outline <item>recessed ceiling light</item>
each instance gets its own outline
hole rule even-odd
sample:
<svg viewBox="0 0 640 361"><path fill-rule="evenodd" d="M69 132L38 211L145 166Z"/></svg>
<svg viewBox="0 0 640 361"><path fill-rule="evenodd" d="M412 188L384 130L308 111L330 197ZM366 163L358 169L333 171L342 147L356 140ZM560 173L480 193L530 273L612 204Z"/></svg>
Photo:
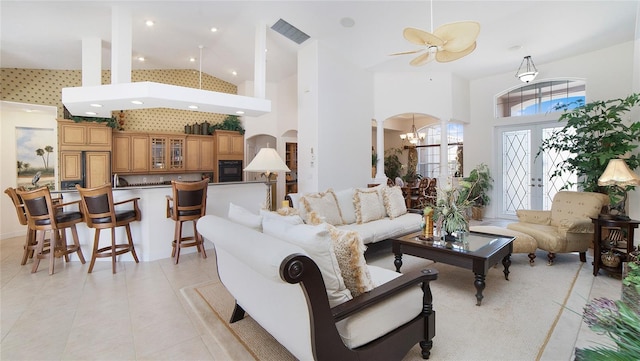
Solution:
<svg viewBox="0 0 640 361"><path fill-rule="evenodd" d="M241 115L245 113L244 111L238 110L240 111L236 111L236 115L237 114Z"/></svg>
<svg viewBox="0 0 640 361"><path fill-rule="evenodd" d="M97 113L95 112L88 111L84 113L87 115L97 115Z"/></svg>
<svg viewBox="0 0 640 361"><path fill-rule="evenodd" d="M141 62L144 62L145 60L146 59L142 56L138 56L140 57L137 57L137 60Z"/></svg>
<svg viewBox="0 0 640 361"><path fill-rule="evenodd" d="M510 47L507 49L511 51L516 51L521 49L524 48L520 45L514 45Z"/></svg>
<svg viewBox="0 0 640 361"><path fill-rule="evenodd" d="M190 57L189 60L190 62L194 62L197 60L193 57Z"/></svg>
<svg viewBox="0 0 640 361"><path fill-rule="evenodd" d="M149 27L152 27L154 24L155 23L151 20L146 20L145 24Z"/></svg>
<svg viewBox="0 0 640 361"><path fill-rule="evenodd" d="M134 100L130 102L133 104L139 105L143 104L143 102L138 100Z"/></svg>
<svg viewBox="0 0 640 361"><path fill-rule="evenodd" d="M196 105L189 105L188 108L191 109L198 109L198 106Z"/></svg>
<svg viewBox="0 0 640 361"><path fill-rule="evenodd" d="M237 71L233 70L235 71L231 71L231 74L235 76L237 76Z"/></svg>
<svg viewBox="0 0 640 361"><path fill-rule="evenodd" d="M103 106L101 104L93 103L89 105L92 107L96 107L99 108Z"/></svg>
<svg viewBox="0 0 640 361"><path fill-rule="evenodd" d="M213 27L209 30L212 32L216 32L219 30L215 27Z"/></svg>

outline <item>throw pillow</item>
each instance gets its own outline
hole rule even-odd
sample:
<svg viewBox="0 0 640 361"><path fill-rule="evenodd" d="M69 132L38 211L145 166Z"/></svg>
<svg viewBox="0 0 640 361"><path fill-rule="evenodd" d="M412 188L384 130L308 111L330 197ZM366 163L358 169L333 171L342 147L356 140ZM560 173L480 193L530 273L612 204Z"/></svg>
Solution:
<svg viewBox="0 0 640 361"><path fill-rule="evenodd" d="M352 230L341 230L335 227L331 226L330 231L334 251L345 285L350 291L352 296L355 297L371 290L375 287L371 278L364 256L365 247L358 233Z"/></svg>
<svg viewBox="0 0 640 361"><path fill-rule="evenodd" d="M383 193L383 199L386 212L390 219L393 219L406 213L407 213L406 203L404 198L400 187L396 186L394 187L390 187L384 188Z"/></svg>
<svg viewBox="0 0 640 361"><path fill-rule="evenodd" d="M289 215L282 215L277 212L273 212L261 209L260 214L262 218L262 223L264 223L274 219L295 225L304 223L302 219L299 215L295 214Z"/></svg>
<svg viewBox="0 0 640 361"><path fill-rule="evenodd" d="M356 189L352 188L342 190L334 192L337 200L338 204L344 223L345 224L352 224L356 223L356 211L353 197Z"/></svg>
<svg viewBox="0 0 640 361"><path fill-rule="evenodd" d="M331 188L325 192L306 195L301 198L301 204L307 214L307 218L310 212L316 212L318 216L323 218L328 223L332 225L340 225L344 224L340 210L338 207L336 196ZM309 223L308 219L304 220Z"/></svg>
<svg viewBox="0 0 640 361"><path fill-rule="evenodd" d="M229 203L228 217L231 221L262 232L262 216L255 214L244 208L233 203Z"/></svg>
<svg viewBox="0 0 640 361"><path fill-rule="evenodd" d="M309 212L307 224L316 225L326 222L325 221L324 217L320 217L315 211Z"/></svg>
<svg viewBox="0 0 640 361"><path fill-rule="evenodd" d="M320 270L325 284L330 305L332 307L336 306L352 298L350 291L346 287L334 252L328 223L324 223L314 226L306 224L294 225L275 219L262 225L265 233L301 247L316 264Z"/></svg>
<svg viewBox="0 0 640 361"><path fill-rule="evenodd" d="M356 222L360 224L384 218L386 216L386 212L382 198L375 186L374 188L362 188L356 189L354 196L354 201L356 212Z"/></svg>

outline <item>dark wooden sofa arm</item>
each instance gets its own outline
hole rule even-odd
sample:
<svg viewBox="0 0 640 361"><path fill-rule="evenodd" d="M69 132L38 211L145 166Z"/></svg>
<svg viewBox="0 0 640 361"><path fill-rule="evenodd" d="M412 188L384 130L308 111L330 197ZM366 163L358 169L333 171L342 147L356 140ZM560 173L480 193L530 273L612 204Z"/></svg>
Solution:
<svg viewBox="0 0 640 361"><path fill-rule="evenodd" d="M331 309L320 270L310 257L300 254L292 254L283 260L280 267L280 275L283 280L292 284L299 283L304 291L310 316L312 347L315 360L321 361L328 360L382 360L386 361L401 360L415 344L420 343L423 358L428 359L432 345L432 339L435 335L435 313L432 307L432 297L429 285L430 281L437 279L437 271L433 270L419 271L403 275L364 294ZM349 349L343 342L336 327L336 322L389 298L400 292L421 283L424 292L422 312L410 321L381 337L355 349Z"/></svg>
<svg viewBox="0 0 640 361"><path fill-rule="evenodd" d="M422 283L427 286L423 290L428 304L432 304L432 297L429 282L437 279L438 271L434 269L424 269L408 273L394 279L370 291L337 306L331 309L335 321L341 320L368 307L376 304L412 286Z"/></svg>

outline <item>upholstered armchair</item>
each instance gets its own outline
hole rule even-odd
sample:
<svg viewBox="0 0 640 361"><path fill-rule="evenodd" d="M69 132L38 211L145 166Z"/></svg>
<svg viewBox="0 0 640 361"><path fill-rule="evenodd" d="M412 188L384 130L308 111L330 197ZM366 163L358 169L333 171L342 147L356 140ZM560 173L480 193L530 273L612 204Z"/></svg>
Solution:
<svg viewBox="0 0 640 361"><path fill-rule="evenodd" d="M556 253L564 253L579 252L581 262L586 262L586 252L592 243L594 230L591 218L598 217L603 207L609 205L609 197L605 194L589 192L562 191L555 194L550 210L545 211L533 210L517 210L518 222L506 225L508 229L521 232L532 236L537 242L538 248L547 251L549 264L553 264Z"/></svg>

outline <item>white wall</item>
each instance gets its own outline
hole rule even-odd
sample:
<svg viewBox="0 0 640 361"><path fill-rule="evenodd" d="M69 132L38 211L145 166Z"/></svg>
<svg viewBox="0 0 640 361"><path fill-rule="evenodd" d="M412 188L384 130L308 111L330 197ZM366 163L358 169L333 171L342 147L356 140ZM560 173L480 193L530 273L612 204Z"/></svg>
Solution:
<svg viewBox="0 0 640 361"><path fill-rule="evenodd" d="M542 81L546 79L572 77L585 79L587 83L587 101L602 100L625 97L632 92L632 80L630 76L634 66L639 62L633 58L633 41L604 49L600 49L593 52L551 63L536 64L540 73L535 81ZM506 90L520 85L519 80L514 77L514 72L511 71L494 76L470 81L470 122L464 129L465 136L464 169L468 170L480 163L486 163L495 174L496 164L496 145L499 140L494 138L494 127L512 124L516 122L523 124L550 120L552 116L539 116L523 117L513 120L494 118L494 97ZM487 210L487 217L493 217L498 206L493 201ZM496 199L497 187L494 187L491 198ZM636 202L635 209L639 208Z"/></svg>
<svg viewBox="0 0 640 361"><path fill-rule="evenodd" d="M347 62L318 41L312 41L298 52L298 95L299 115L298 126L299 192L323 191L330 188L338 189L355 186L365 186L371 178L370 154L371 150L371 120L373 116L373 78L371 74Z"/></svg>
<svg viewBox="0 0 640 361"><path fill-rule="evenodd" d="M16 187L16 164L17 160L16 151L16 126L36 128L53 128L57 138L57 107L26 104L22 107L20 103L6 102L2 101L0 104L0 151L2 155L0 158L0 167L3 171L0 175L0 187L3 191L9 187ZM11 200L7 195L3 194L0 198L0 224L1 228L0 233L0 239L8 238L22 235L26 235L26 226L19 225L14 205ZM30 109L34 111L27 112L23 109ZM58 150L54 149L56 156Z"/></svg>

